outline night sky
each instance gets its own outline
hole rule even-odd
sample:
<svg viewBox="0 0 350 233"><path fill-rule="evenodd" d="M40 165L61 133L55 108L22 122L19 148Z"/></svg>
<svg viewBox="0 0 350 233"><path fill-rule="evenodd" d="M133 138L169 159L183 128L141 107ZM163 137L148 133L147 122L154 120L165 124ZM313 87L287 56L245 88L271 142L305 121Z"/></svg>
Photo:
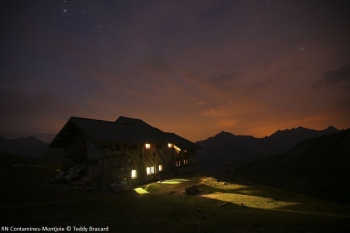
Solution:
<svg viewBox="0 0 350 233"><path fill-rule="evenodd" d="M0 135L10 138L35 136L47 142L59 131L71 116L114 121L121 115L140 119L164 131L173 132L193 141L202 140L223 131L258 137L270 135L277 130L301 126L316 129L323 129L330 125L342 129L350 127L350 1L294 0L236 0L219 1L199 0L75 1L11 1L2 0L0 4L1 22Z"/></svg>

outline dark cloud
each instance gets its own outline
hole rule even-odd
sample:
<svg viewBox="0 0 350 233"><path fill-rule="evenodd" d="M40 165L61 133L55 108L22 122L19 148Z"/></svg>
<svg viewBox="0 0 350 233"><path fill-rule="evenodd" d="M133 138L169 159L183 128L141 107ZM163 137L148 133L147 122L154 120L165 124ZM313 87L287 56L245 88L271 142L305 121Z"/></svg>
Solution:
<svg viewBox="0 0 350 233"><path fill-rule="evenodd" d="M234 77L232 74L228 73L221 73L210 77L209 80L205 81L208 84L214 88L223 91L228 90L231 88Z"/></svg>
<svg viewBox="0 0 350 233"><path fill-rule="evenodd" d="M79 107L66 100L58 98L49 93L41 93L29 94L22 91L18 91L0 90L0 117L19 117L38 116L46 114L57 113L61 115L60 113L78 111Z"/></svg>
<svg viewBox="0 0 350 233"><path fill-rule="evenodd" d="M217 67L210 65L205 68L201 70L197 70L189 68L183 69L182 73L185 79L201 87L219 91L227 91L233 88L235 78L234 72L228 68Z"/></svg>
<svg viewBox="0 0 350 233"><path fill-rule="evenodd" d="M259 82L255 82L247 87L246 88L246 89L244 93L245 94L253 94L259 92L260 92L266 89L266 85L264 83L257 81Z"/></svg>
<svg viewBox="0 0 350 233"><path fill-rule="evenodd" d="M303 67L299 65L296 65L292 67L292 71L297 72L297 71L301 71L303 68Z"/></svg>
<svg viewBox="0 0 350 233"><path fill-rule="evenodd" d="M137 65L142 72L151 77L161 78L165 78L171 71L171 67L169 63L166 59L156 58L148 58L143 60L138 64Z"/></svg>
<svg viewBox="0 0 350 233"><path fill-rule="evenodd" d="M332 86L335 85L339 85L345 83L350 82L350 63L340 68L339 69L326 71L322 73L321 78L318 82L318 84L320 84L324 83Z"/></svg>
<svg viewBox="0 0 350 233"><path fill-rule="evenodd" d="M18 91L12 92L1 90L0 93L0 107L1 111L0 115L1 117L8 116L19 116L34 115L38 115L46 111L52 102L52 96L46 93L42 93L38 94L30 95Z"/></svg>

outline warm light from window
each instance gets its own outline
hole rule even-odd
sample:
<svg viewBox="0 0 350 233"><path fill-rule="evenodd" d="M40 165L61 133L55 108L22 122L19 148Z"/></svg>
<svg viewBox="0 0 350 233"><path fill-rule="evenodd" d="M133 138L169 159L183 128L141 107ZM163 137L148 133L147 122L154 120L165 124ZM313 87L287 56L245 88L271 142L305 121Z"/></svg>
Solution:
<svg viewBox="0 0 350 233"><path fill-rule="evenodd" d="M181 151L182 150L178 147L174 145L174 147L177 151Z"/></svg>
<svg viewBox="0 0 350 233"><path fill-rule="evenodd" d="M132 179L136 179L137 177L137 170L132 170L131 173L131 177Z"/></svg>
<svg viewBox="0 0 350 233"><path fill-rule="evenodd" d="M168 148L171 148L172 146L172 144L170 143L168 143Z"/></svg>
<svg viewBox="0 0 350 233"><path fill-rule="evenodd" d="M162 165L159 165L158 168L159 172L160 171L164 170L162 169Z"/></svg>
<svg viewBox="0 0 350 233"><path fill-rule="evenodd" d="M154 166L150 167L146 167L146 171L147 175L155 174L154 173Z"/></svg>
<svg viewBox="0 0 350 233"><path fill-rule="evenodd" d="M148 149L150 149L150 144L145 144L145 148Z"/></svg>

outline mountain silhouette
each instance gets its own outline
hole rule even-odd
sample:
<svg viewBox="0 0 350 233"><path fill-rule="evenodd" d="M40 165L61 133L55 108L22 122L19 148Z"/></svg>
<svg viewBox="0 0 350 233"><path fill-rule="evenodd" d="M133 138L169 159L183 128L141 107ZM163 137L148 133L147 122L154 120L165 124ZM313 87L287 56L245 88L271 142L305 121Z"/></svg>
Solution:
<svg viewBox="0 0 350 233"><path fill-rule="evenodd" d="M43 142L38 139L34 137L21 138L17 139L7 139L1 136L0 137L0 152L5 153L23 156L34 157L38 157L43 155L47 149L48 148L48 144Z"/></svg>
<svg viewBox="0 0 350 233"><path fill-rule="evenodd" d="M302 141L296 146L287 152L283 154L256 160L246 164L235 170L239 173L244 174L258 181L263 181L269 184L276 186L322 197L329 198L340 201L345 201L350 203L350 198L348 195L350 192L350 187L348 183L350 179L350 128L338 133L330 134Z"/></svg>
<svg viewBox="0 0 350 233"><path fill-rule="evenodd" d="M231 133L223 131L216 135L205 140L196 142L196 143L203 148L197 152L197 159L200 165L200 169L207 171L222 171L227 168L227 164L233 168L236 168L252 160L282 153L287 151L295 146L303 140L316 137L327 134L339 132L339 130L332 126L330 126L323 130L314 130L301 127L277 131L271 135L263 138L257 138L250 136L235 135Z"/></svg>

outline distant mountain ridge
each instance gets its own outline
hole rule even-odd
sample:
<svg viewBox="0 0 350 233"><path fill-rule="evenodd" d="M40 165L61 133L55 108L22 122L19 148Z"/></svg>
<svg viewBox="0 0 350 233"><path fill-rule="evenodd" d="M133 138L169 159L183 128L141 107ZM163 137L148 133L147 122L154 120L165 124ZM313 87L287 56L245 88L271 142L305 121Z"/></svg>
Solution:
<svg viewBox="0 0 350 233"><path fill-rule="evenodd" d="M246 164L235 171L245 175L259 182L266 182L268 184L322 197L329 198L339 201L344 201L350 203L350 196L349 198L350 186L348 185L350 178L350 129L348 129L337 133L325 135L303 141L287 152L282 154L256 160Z"/></svg>
<svg viewBox="0 0 350 233"><path fill-rule="evenodd" d="M21 138L17 139L7 139L1 136L0 137L0 152L2 153L6 153L23 156L34 157L38 157L43 155L47 149L48 148L48 144L43 142L40 140L34 137Z"/></svg>
<svg viewBox="0 0 350 233"><path fill-rule="evenodd" d="M195 142L203 148L198 151L197 159L202 170L211 171L221 171L225 169L225 164L231 164L231 166L235 168L255 159L266 157L268 156L280 154L292 148L302 141L310 138L314 138L322 135L336 133L341 131L332 126L330 126L323 130L314 130L301 127L283 130L279 130L269 136L262 138L256 138L252 136L247 136L235 135L231 133L223 131L216 135L205 140Z"/></svg>
<svg viewBox="0 0 350 233"><path fill-rule="evenodd" d="M305 139L316 137L321 135L339 132L335 127L330 126L327 129L319 131L301 127L290 129L276 131L275 133L267 137L261 138L256 138L252 136L247 136L235 135L231 133L222 131L221 133L202 141L195 142L203 148L198 151L198 159L201 163L203 168L216 169L220 167L222 169L224 164L229 161L232 161L234 168L254 159L264 157L270 155L275 155L286 151ZM1 136L0 137L0 152L23 156L36 157L41 156L45 153L52 152L47 150L49 145L34 137L30 137L15 139L7 139Z"/></svg>

